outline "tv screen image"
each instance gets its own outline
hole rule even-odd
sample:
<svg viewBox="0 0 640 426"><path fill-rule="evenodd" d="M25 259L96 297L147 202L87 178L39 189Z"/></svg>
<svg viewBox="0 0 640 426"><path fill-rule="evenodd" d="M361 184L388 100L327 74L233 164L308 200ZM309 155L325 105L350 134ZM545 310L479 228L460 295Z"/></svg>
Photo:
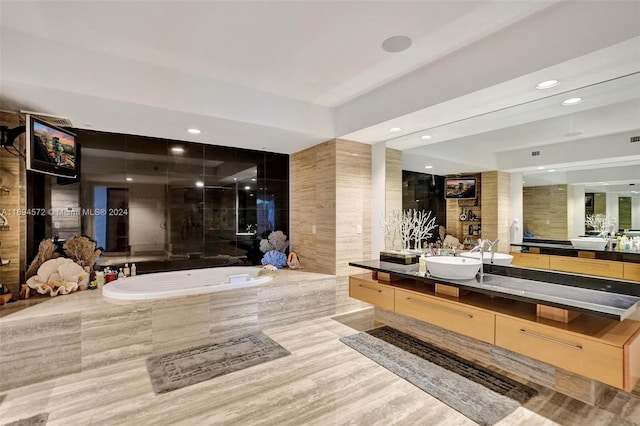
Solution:
<svg viewBox="0 0 640 426"><path fill-rule="evenodd" d="M27 161L27 168L30 170L65 177L76 177L76 162L77 148L74 134L57 127L51 125L34 117L28 117L27 123L28 135L27 148L28 146Z"/></svg>
<svg viewBox="0 0 640 426"><path fill-rule="evenodd" d="M476 199L476 178L447 178L445 181L445 198L458 199Z"/></svg>

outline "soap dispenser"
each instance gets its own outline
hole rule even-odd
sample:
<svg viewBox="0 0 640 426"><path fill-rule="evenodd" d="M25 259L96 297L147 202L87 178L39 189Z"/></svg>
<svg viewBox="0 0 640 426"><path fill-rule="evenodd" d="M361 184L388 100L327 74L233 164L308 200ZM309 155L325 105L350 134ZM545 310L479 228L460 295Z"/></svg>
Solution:
<svg viewBox="0 0 640 426"><path fill-rule="evenodd" d="M422 275L426 274L427 270L426 265L426 258L424 254L421 254L419 258L419 268L418 272Z"/></svg>

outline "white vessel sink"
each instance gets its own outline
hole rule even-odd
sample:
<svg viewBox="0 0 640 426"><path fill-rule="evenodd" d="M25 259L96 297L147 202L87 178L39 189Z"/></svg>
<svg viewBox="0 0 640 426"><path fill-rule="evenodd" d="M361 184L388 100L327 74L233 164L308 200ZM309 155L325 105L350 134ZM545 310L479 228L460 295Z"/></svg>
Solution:
<svg viewBox="0 0 640 426"><path fill-rule="evenodd" d="M607 240L599 237L583 237L579 238L575 238L570 240L573 247L578 249L597 250L603 250L607 244Z"/></svg>
<svg viewBox="0 0 640 426"><path fill-rule="evenodd" d="M509 254L499 253L494 253L494 264L498 265L506 266L512 263L513 256ZM479 260L480 258L480 252L474 252L472 253L468 252L459 253L461 257L471 258ZM483 257L485 265L491 263L491 253L485 252Z"/></svg>
<svg viewBox="0 0 640 426"><path fill-rule="evenodd" d="M482 265L479 259L475 259L463 257L443 256L426 257L426 264L430 274L435 277L449 279L473 279L479 271Z"/></svg>

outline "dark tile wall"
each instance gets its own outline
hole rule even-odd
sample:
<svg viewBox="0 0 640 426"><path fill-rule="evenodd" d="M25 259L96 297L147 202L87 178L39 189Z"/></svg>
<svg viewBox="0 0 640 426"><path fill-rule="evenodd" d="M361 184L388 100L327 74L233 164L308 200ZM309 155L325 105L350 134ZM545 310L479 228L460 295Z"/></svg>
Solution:
<svg viewBox="0 0 640 426"><path fill-rule="evenodd" d="M50 189L52 197L64 185L78 188L81 208L74 207L80 217L76 235L86 235L96 240L105 252L100 264L117 266L135 261L139 272L167 270L227 264L259 264L262 254L258 248L259 240L274 229L289 233L289 155L147 137L74 129L81 147L81 171L79 184L46 176L36 180ZM43 239L58 236L55 220L48 216L46 226L41 227L46 235L34 235L35 244ZM52 202L45 197L32 204Z"/></svg>

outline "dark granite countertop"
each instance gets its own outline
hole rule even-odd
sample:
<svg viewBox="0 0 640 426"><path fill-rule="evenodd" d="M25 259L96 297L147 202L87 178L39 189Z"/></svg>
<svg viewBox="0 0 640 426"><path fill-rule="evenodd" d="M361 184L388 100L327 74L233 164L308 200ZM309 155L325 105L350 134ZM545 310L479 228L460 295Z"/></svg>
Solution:
<svg viewBox="0 0 640 426"><path fill-rule="evenodd" d="M606 248L601 250L595 249L577 249L571 245L568 241L561 241L543 240L539 242L529 241L524 241L521 243L511 243L511 247L519 247L524 248L524 252L527 252L529 248L538 248L540 254L545 254L561 256L578 257L578 252L594 252L594 259L608 260L635 263L640 263L640 252L630 252L618 251L615 247L610 250Z"/></svg>
<svg viewBox="0 0 640 426"><path fill-rule="evenodd" d="M442 279L418 273L418 264L404 265L376 260L369 260L360 262L350 262L349 265L375 271L388 273L430 284L440 283L490 295L532 303L537 303L623 321L640 306L640 285L629 281L604 279L571 274L529 270L515 267L497 267L493 265L485 265L483 283L479 282L479 276L470 280L460 280Z"/></svg>

